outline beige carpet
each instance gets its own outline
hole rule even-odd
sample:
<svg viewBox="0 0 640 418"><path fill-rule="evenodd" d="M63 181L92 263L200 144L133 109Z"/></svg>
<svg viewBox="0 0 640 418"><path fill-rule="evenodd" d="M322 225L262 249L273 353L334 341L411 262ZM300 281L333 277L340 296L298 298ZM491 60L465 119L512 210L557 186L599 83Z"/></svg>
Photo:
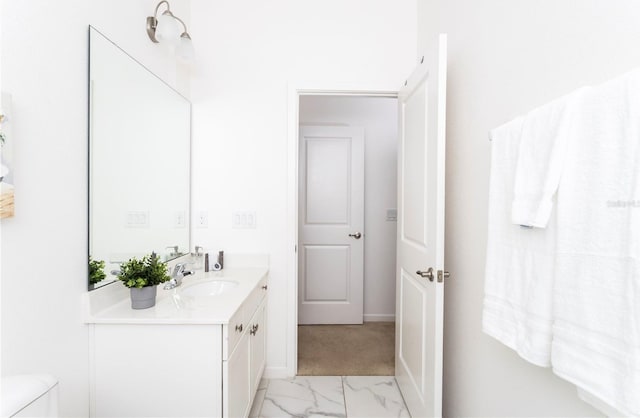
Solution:
<svg viewBox="0 0 640 418"><path fill-rule="evenodd" d="M394 376L395 337L395 322L370 322L362 325L299 325L298 330L298 375L309 376Z"/></svg>

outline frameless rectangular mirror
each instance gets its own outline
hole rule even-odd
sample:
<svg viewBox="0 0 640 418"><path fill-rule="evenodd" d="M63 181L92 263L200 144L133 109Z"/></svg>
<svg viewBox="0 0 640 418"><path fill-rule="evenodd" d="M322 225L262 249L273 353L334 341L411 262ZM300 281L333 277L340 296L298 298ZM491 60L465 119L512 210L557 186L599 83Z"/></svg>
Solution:
<svg viewBox="0 0 640 418"><path fill-rule="evenodd" d="M89 258L97 262L104 261L105 278L96 283L96 275L89 272L89 290L114 281L119 264L134 256L139 257L154 251L166 261L190 250L190 153L191 105L189 101L138 62L94 28L89 26Z"/></svg>

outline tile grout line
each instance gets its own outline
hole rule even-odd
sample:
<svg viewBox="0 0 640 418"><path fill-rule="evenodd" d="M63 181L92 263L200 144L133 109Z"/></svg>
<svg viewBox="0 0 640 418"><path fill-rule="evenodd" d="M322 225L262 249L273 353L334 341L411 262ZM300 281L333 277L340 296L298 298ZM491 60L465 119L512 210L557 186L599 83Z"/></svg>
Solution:
<svg viewBox="0 0 640 418"><path fill-rule="evenodd" d="M348 418L347 408L347 404L345 391L345 387L344 382L345 376L341 376L342 393L343 397L344 404L345 418Z"/></svg>

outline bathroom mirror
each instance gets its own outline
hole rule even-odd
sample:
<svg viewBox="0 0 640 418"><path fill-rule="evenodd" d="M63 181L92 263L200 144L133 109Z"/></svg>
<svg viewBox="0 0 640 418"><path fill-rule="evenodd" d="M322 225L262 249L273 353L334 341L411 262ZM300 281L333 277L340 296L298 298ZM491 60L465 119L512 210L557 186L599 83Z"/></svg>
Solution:
<svg viewBox="0 0 640 418"><path fill-rule="evenodd" d="M89 290L115 281L119 264L131 258L155 252L167 261L189 251L190 235L190 137L191 103L94 28L89 26L89 257L95 261L104 261L105 279L93 284L90 271Z"/></svg>

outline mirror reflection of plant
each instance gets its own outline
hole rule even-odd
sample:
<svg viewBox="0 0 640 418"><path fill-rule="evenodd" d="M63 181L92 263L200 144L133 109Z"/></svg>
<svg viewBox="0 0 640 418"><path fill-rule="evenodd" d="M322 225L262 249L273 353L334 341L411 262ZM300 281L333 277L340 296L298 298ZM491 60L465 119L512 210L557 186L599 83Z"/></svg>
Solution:
<svg viewBox="0 0 640 418"><path fill-rule="evenodd" d="M161 284L171 279L167 272L167 265L160 261L159 257L154 252L150 255L146 255L140 260L134 257L120 265L120 272L117 277L127 288L141 288Z"/></svg>
<svg viewBox="0 0 640 418"><path fill-rule="evenodd" d="M89 284L95 284L105 279L107 274L104 272L105 262L102 260L92 260L91 256L89 256Z"/></svg>

